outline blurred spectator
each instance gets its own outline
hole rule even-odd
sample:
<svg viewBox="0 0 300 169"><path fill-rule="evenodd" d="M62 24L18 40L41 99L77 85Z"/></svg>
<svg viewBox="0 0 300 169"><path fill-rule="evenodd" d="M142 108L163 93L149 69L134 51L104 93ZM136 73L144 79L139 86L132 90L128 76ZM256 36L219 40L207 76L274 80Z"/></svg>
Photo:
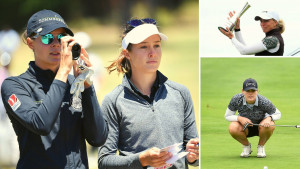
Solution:
<svg viewBox="0 0 300 169"><path fill-rule="evenodd" d="M0 167L3 166L16 166L19 156L19 151L18 147L17 138L14 131L9 119L7 115L3 104L1 100L0 105ZM9 70L9 66L11 62L13 54L15 51L19 46L20 41L19 34L14 30L7 27L4 30L0 31L0 87L4 79L10 76ZM0 93L0 98L2 101L1 94L1 90Z"/></svg>
<svg viewBox="0 0 300 169"><path fill-rule="evenodd" d="M0 49L1 53L7 52L7 53L11 54L18 48L20 43L20 39L19 35L16 31L12 29L7 26L1 31L0 32Z"/></svg>

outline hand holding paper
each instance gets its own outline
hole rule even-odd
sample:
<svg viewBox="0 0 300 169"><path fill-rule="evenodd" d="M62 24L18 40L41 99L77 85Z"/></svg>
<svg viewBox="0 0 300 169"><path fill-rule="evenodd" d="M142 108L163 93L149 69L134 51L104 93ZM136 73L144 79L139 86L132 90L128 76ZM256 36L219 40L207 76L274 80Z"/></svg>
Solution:
<svg viewBox="0 0 300 169"><path fill-rule="evenodd" d="M165 162L168 164L158 167L148 167L148 169L157 169L164 168L162 169L168 168L172 166L174 162L183 157L187 155L189 152L182 151L183 145L182 147L183 143L177 143L172 145L161 149L160 152L168 152L172 153L172 157Z"/></svg>
<svg viewBox="0 0 300 169"><path fill-rule="evenodd" d="M167 151L160 151L160 149L155 147L152 148L147 150L141 153L140 152L139 159L140 161L142 166L145 167L145 166L160 167L166 165L166 161L171 158L172 154Z"/></svg>

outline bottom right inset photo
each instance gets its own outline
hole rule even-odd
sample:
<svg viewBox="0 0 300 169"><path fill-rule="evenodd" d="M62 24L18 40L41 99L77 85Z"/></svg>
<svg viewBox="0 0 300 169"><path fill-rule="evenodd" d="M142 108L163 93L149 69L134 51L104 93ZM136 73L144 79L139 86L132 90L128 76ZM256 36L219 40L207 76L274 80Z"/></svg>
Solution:
<svg viewBox="0 0 300 169"><path fill-rule="evenodd" d="M265 57L259 58L251 57L211 58L202 56L201 61L201 154L201 169L207 169L211 168L218 169L282 169L297 168L300 164L299 158L300 154L297 150L299 146L300 132L300 67L300 58L285 57Z"/></svg>

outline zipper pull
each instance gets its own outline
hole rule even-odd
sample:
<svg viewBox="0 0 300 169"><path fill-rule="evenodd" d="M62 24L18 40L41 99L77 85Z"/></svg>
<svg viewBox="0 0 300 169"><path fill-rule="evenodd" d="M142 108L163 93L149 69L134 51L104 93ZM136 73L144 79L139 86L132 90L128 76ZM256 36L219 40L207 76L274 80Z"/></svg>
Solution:
<svg viewBox="0 0 300 169"><path fill-rule="evenodd" d="M154 107L155 106L151 105L151 108L154 113Z"/></svg>

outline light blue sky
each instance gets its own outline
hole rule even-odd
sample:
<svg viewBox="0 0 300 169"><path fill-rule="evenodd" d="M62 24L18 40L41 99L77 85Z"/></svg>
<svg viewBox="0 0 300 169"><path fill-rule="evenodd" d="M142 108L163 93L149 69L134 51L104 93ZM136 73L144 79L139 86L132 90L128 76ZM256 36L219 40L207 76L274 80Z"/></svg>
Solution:
<svg viewBox="0 0 300 169"><path fill-rule="evenodd" d="M199 33L200 57L217 56L219 57L224 56L228 57L241 56L229 39L220 32L217 27L224 24L229 12L233 10L239 11L246 2L246 0L200 0L199 5L199 12L200 18ZM300 47L300 2L296 0L247 0L251 6L241 18L241 29L244 40L247 44L252 44L263 39L265 35L262 31L260 26L260 22L254 20L254 17L262 11L268 10L269 11L276 11L284 22L286 27L285 31L282 35L285 43L285 50L284 55L287 55L296 49Z"/></svg>

